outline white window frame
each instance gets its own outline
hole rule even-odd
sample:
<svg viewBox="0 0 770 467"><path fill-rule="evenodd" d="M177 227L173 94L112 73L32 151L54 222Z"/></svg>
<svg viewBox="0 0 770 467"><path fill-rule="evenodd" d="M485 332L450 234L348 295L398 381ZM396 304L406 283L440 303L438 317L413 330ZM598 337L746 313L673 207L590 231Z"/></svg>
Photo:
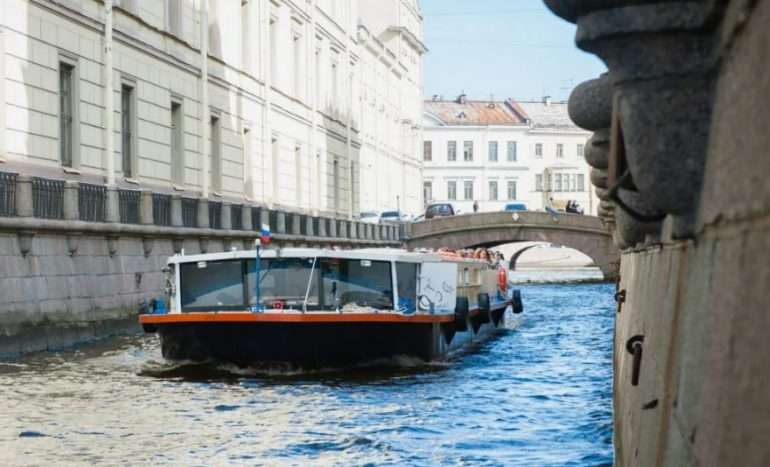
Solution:
<svg viewBox="0 0 770 467"><path fill-rule="evenodd" d="M59 162L64 170L78 170L81 164L80 151L80 144L81 140L80 129L80 114L79 110L80 106L80 71L79 62L77 56L61 51L60 50L57 65L58 69L57 80L57 93L58 117L60 120L63 116L63 110L61 107L61 68L62 64L71 68L71 103L72 107L71 139L71 166L65 166L62 164L61 143L61 134L58 135L58 140ZM59 126L59 131L61 131L61 120Z"/></svg>

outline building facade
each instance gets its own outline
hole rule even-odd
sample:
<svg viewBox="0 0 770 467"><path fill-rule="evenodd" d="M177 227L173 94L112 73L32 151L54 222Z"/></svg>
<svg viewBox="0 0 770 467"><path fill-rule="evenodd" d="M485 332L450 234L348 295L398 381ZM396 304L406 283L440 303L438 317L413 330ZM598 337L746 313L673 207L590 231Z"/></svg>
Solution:
<svg viewBox="0 0 770 467"><path fill-rule="evenodd" d="M359 1L347 0L116 0L112 4L94 0L6 0L0 4L0 169L116 186L163 190L184 195L351 218L362 209L397 208L417 211L421 206L421 176L420 129L422 84L422 18L416 0Z"/></svg>
<svg viewBox="0 0 770 467"><path fill-rule="evenodd" d="M524 203L529 210L542 210L552 198L554 207L563 209L568 201L576 201L588 213L595 213L597 204L589 188L589 168L584 159L585 144L590 134L574 125L569 118L566 104L545 99L540 102L520 102L510 99L503 101L472 101L461 95L456 100L447 101L437 97L425 102L423 157L424 168L423 189L426 202L449 202L462 212L473 212L474 203L478 204L479 211L500 211L509 203Z"/></svg>

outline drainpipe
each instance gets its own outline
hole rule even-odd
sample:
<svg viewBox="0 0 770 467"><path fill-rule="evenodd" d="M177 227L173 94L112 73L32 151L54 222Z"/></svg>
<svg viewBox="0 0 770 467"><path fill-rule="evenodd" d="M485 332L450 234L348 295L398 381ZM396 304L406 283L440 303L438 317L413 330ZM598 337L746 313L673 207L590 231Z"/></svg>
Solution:
<svg viewBox="0 0 770 467"><path fill-rule="evenodd" d="M0 163L5 161L4 157L6 152L5 141L6 115L5 92L5 65L4 62L0 65L0 83L4 83L0 87ZM3 27L0 25L0 57L4 60L5 54L4 41L5 35ZM1 10L5 7L0 4L0 13L4 18L4 12Z"/></svg>
<svg viewBox="0 0 770 467"><path fill-rule="evenodd" d="M201 71L200 89L201 121L201 143L202 171L202 199L208 199L209 195L209 169L210 163L209 156L209 125L210 115L208 97L208 6L208 0L200 0L200 32L201 40L200 49Z"/></svg>
<svg viewBox="0 0 770 467"><path fill-rule="evenodd" d="M5 141L6 114L5 103L5 88L4 84L0 88L0 163L5 162L4 156L6 152ZM3 29L0 25L0 56L4 60L5 55L4 42L5 33ZM4 63L0 67L0 83L5 83L5 66ZM4 8L1 5L0 9Z"/></svg>
<svg viewBox="0 0 770 467"><path fill-rule="evenodd" d="M352 111L353 97L353 76L351 64L352 55L351 50L352 46L350 24L350 10L348 7L346 17L347 23L344 29L346 36L346 67L348 79L347 106L347 111L348 115L347 122L347 134L346 138L347 150L349 161L350 170L348 183L349 187L348 212L348 219L353 220L354 203L354 173L355 167L353 159L352 146L352 129L353 115Z"/></svg>
<svg viewBox="0 0 770 467"><path fill-rule="evenodd" d="M311 96L311 134L309 140L309 148L311 173L315 175L311 184L315 199L312 206L314 216L318 215L321 208L321 175L319 171L319 164L317 160L316 148L317 128L318 96L316 93L318 88L317 82L319 78L314 72L320 68L316 62L321 59L316 50L315 38L316 36L317 0L311 1L311 29L308 41L309 46L306 49L309 56L313 57L312 69L310 66L307 75L311 77L310 82L310 89L307 95Z"/></svg>
<svg viewBox="0 0 770 467"><path fill-rule="evenodd" d="M114 187L116 183L115 172L114 133L114 88L113 77L113 0L105 0L105 25L104 48L104 67L105 79L104 92L105 114L105 165L107 173L107 183L108 187Z"/></svg>
<svg viewBox="0 0 770 467"><path fill-rule="evenodd" d="M268 172L266 164L266 160L272 157L272 129L270 124L272 83L272 66L270 54L271 47L270 20L271 22L270 2L261 1L258 3L260 8L261 34L260 42L261 50L261 69L264 82L264 87L261 128L262 132L262 202L267 204L271 208L275 205L276 201L274 194L277 190L272 185L278 182L276 180L271 180L271 187L272 193L268 198L267 193L267 177L265 176ZM270 174L278 172L271 166Z"/></svg>

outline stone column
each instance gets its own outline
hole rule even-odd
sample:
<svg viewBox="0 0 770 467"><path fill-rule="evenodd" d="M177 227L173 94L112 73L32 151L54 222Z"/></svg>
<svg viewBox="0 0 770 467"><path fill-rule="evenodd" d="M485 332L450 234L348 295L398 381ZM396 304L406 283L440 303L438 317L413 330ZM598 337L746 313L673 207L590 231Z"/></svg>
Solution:
<svg viewBox="0 0 770 467"><path fill-rule="evenodd" d="M120 221L119 202L119 195L117 187L113 186L108 186L106 189L106 204L105 211L106 222L114 223L118 223Z"/></svg>
<svg viewBox="0 0 770 467"><path fill-rule="evenodd" d="M278 233L286 233L286 212L279 210L274 212L276 212L276 222L275 231Z"/></svg>
<svg viewBox="0 0 770 467"><path fill-rule="evenodd" d="M250 205L244 204L241 210L241 215L242 229L248 231L253 231L252 212L252 208Z"/></svg>
<svg viewBox="0 0 770 467"><path fill-rule="evenodd" d="M19 217L31 217L34 215L33 202L32 177L21 174L17 176L16 185L16 215Z"/></svg>
<svg viewBox="0 0 770 467"><path fill-rule="evenodd" d="M221 204L221 228L224 230L232 230L232 206L230 202L223 201Z"/></svg>
<svg viewBox="0 0 770 467"><path fill-rule="evenodd" d="M210 228L209 209L209 200L206 198L200 198L198 204L198 220L197 218L199 228ZM205 248L205 252L203 246L201 249L202 252L206 253L208 244L206 242Z"/></svg>
<svg viewBox="0 0 770 467"><path fill-rule="evenodd" d="M306 215L305 217L306 231L306 235L309 237L313 237L316 235L314 225L314 217L311 215Z"/></svg>
<svg viewBox="0 0 770 467"><path fill-rule="evenodd" d="M139 216L140 224L146 225L150 225L154 224L153 211L153 201L152 192L148 190L140 190L140 197Z"/></svg>
<svg viewBox="0 0 770 467"><path fill-rule="evenodd" d="M79 182L71 180L65 181L63 207L65 220L79 220Z"/></svg>
<svg viewBox="0 0 770 467"><path fill-rule="evenodd" d="M175 227L183 227L182 203L182 199L181 195L173 194L171 200L171 225Z"/></svg>
<svg viewBox="0 0 770 467"><path fill-rule="evenodd" d="M328 236L332 238L337 238L338 234L338 227L337 223L335 219L328 219L322 218L323 222L327 222L328 220L328 228L329 226Z"/></svg>
<svg viewBox="0 0 770 467"><path fill-rule="evenodd" d="M301 235L301 215L297 213L292 213L291 216L291 234L293 235L297 235L297 236Z"/></svg>
<svg viewBox="0 0 770 467"><path fill-rule="evenodd" d="M260 224L257 229L261 231L262 225L266 225L270 227L272 231L275 227L277 232L277 227L270 225L270 210L265 207L261 207L259 213L260 211Z"/></svg>
<svg viewBox="0 0 770 467"><path fill-rule="evenodd" d="M317 217L318 229L319 230L315 233L319 237L325 237L327 236L326 227L327 222L325 218L321 217Z"/></svg>

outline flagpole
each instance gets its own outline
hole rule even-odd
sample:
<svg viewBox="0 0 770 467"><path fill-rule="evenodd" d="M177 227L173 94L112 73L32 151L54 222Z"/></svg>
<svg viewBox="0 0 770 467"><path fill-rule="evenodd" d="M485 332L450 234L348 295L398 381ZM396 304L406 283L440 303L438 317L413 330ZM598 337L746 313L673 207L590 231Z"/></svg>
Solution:
<svg viewBox="0 0 770 467"><path fill-rule="evenodd" d="M255 274L256 278L255 283L255 289L256 305L255 309L258 313L262 311L261 303L260 290L260 280L261 258L260 248L261 242L261 238L256 244L256 259Z"/></svg>

